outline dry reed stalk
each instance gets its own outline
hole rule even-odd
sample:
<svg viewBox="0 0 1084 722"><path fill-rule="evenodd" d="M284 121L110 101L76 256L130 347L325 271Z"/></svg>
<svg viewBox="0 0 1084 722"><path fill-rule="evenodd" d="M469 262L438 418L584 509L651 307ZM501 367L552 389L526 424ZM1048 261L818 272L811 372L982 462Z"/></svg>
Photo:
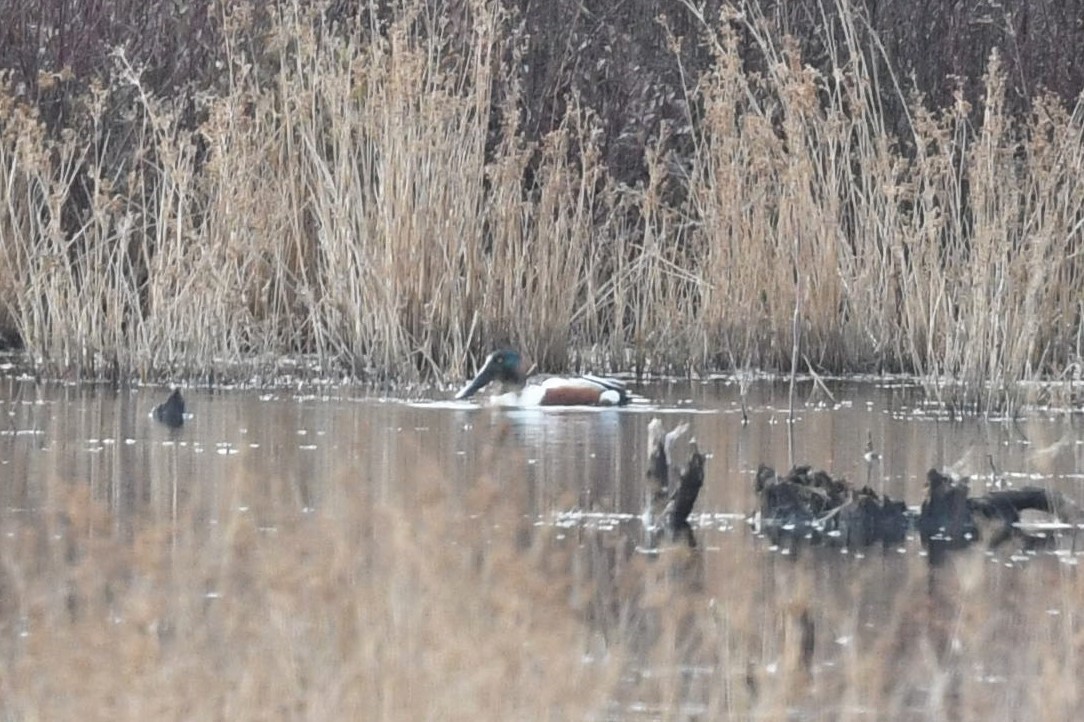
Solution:
<svg viewBox="0 0 1084 722"><path fill-rule="evenodd" d="M845 358L852 369L859 358L921 372L946 402L988 411L1023 399L1019 380L1037 378L1050 359L1049 344L1033 338L1048 327L1033 314L1048 290L1029 272L1047 252L1019 239L1025 211L1027 164L1018 161L1021 138L1031 134L1009 125L1002 104L1002 76L995 57L988 72L982 131L974 141L966 121L970 107L963 101L938 119L917 105L913 110L913 159L890 144L873 88L882 83L854 38L853 13L840 13L849 46L831 49L835 72L823 77L799 65L792 49L778 46L764 19L749 5L740 21L765 60L767 79L751 85L737 64L736 40L724 30L717 44L717 81L709 84L699 160L708 161L692 176L699 215L712 221L700 226L709 260L710 315L740 329L758 328L776 339L753 347L778 349L776 358L753 363L782 367L780 352L791 345L783 338L785 311L798 305L792 295L806 280L807 339L813 361L830 368ZM769 175L764 192L742 187L761 168ZM743 227L738 219L752 211L761 215L752 228ZM1075 359L1071 344L1059 343L1061 359ZM1055 237L1078 236L1081 229L1063 226ZM1027 237L1041 240L1048 235L1034 228ZM795 244L801 253L791 256L785 250ZM963 384L943 387L947 377ZM710 93L726 90L716 101ZM1079 207L1075 194L1068 207Z"/></svg>
<svg viewBox="0 0 1084 722"><path fill-rule="evenodd" d="M821 371L915 371L948 405L980 411L1016 407L1030 395L1018 382L1070 376L1081 360L1082 113L1042 96L1027 119L1009 120L1000 62L991 59L978 126L962 89L953 107L931 110L903 93L857 9L842 0L824 17L827 71L805 66L799 48L749 3L722 28L703 27L716 58L712 70L685 87L689 126L644 139L644 184L619 186L602 158L601 120L571 97L556 131L534 144L524 140L519 67L527 40L499 2L452 2L437 19L423 3L407 0L333 24L315 5L291 4L260 14L241 4L221 16L226 48L221 85L194 100L201 122L194 131L182 99L155 97L141 72L118 55L111 81L74 103L71 126L54 135L10 93L2 98L0 297L35 362L50 371L96 376L245 374L288 354L312 354L320 370L413 381L464 375L476 355L502 342L519 346L549 371L598 355L603 364L657 371L790 366L794 309L800 306L804 355ZM881 101L890 86L907 112L904 137L892 137ZM676 155L677 138L688 139L688 155ZM121 123L105 110L130 107Z"/></svg>

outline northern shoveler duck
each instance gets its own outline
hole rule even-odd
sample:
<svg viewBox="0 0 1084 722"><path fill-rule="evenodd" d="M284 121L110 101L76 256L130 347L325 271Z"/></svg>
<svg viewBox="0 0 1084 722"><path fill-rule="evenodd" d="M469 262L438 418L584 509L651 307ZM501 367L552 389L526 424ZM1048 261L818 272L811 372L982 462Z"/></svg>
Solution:
<svg viewBox="0 0 1084 722"><path fill-rule="evenodd" d="M571 377L543 376L528 376L523 359L517 351L503 348L490 354L475 377L454 396L456 400L467 399L493 381L499 381L505 391L496 400L503 405L528 406L572 406L595 405L617 406L629 403L631 396L624 383L615 379L586 375Z"/></svg>
<svg viewBox="0 0 1084 722"><path fill-rule="evenodd" d="M174 389L166 401L156 406L152 411L152 415L155 420L171 428L178 428L182 426L184 422L185 406L184 400L179 389Z"/></svg>

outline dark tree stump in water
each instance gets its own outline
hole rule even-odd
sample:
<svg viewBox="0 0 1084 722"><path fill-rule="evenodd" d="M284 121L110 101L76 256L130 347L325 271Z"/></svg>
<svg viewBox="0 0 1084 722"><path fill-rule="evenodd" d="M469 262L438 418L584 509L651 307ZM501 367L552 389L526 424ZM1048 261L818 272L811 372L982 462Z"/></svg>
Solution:
<svg viewBox="0 0 1084 722"><path fill-rule="evenodd" d="M184 424L185 402L179 389L174 389L166 401L160 404L153 409L152 415L155 420L171 428L179 428Z"/></svg>

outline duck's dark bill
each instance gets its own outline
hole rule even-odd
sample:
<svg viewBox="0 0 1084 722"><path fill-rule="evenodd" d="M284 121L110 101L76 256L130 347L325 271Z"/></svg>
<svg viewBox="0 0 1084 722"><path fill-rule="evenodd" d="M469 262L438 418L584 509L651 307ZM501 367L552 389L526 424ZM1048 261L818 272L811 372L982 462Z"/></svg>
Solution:
<svg viewBox="0 0 1084 722"><path fill-rule="evenodd" d="M470 382L455 395L455 400L460 400L468 398L488 384L493 377L496 371L496 365L490 360Z"/></svg>

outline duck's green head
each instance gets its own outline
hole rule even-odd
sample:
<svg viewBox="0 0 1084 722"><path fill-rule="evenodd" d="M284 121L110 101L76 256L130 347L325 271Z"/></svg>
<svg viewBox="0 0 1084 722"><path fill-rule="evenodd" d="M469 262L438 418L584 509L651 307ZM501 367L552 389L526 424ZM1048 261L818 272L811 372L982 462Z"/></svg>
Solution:
<svg viewBox="0 0 1084 722"><path fill-rule="evenodd" d="M522 357L518 352L510 349L503 349L491 353L475 377L462 389L455 396L456 400L468 398L491 382L495 380L508 384L522 385L525 380L525 372Z"/></svg>

